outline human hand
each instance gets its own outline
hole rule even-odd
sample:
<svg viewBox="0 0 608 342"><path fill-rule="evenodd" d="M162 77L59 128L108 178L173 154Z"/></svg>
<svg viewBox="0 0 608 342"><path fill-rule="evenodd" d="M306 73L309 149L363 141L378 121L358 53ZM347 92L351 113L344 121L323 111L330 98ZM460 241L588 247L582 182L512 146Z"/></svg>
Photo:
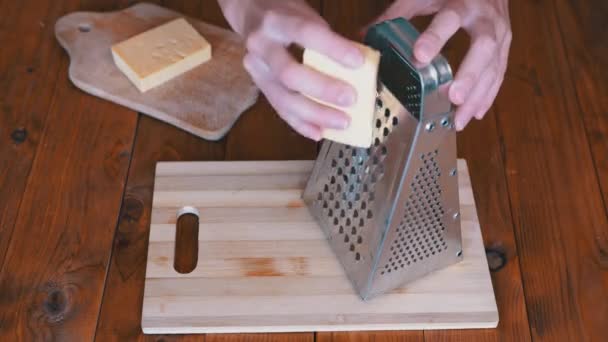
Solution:
<svg viewBox="0 0 608 342"><path fill-rule="evenodd" d="M509 17L507 0L396 0L375 22L401 17L410 19L416 16L436 13L428 28L420 36L414 46L414 56L421 64L428 64L440 51L447 41L462 27L471 36L471 45L449 89L449 97L451 102L458 106L455 117L456 130L462 130L472 118L482 119L494 101L504 78L512 36Z"/></svg>
<svg viewBox="0 0 608 342"><path fill-rule="evenodd" d="M364 62L364 56L355 44L333 32L325 21L304 0L251 0L247 1L231 0L218 0L226 18L234 30L245 38L248 52L244 59L244 66L258 86L281 117L300 134L317 141L321 139L322 128L345 129L349 123L349 117L343 112L309 99L304 94L330 104L346 107L355 103L357 94L353 87L344 82L320 73L296 61L287 50L290 45L295 44L303 48L309 48L323 54L348 67L360 67Z"/></svg>

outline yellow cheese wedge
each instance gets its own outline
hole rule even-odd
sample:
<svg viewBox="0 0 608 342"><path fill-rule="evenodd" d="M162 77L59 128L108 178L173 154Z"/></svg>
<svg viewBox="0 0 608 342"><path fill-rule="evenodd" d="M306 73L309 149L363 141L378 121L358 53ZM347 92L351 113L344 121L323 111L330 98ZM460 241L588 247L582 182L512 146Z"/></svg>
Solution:
<svg viewBox="0 0 608 342"><path fill-rule="evenodd" d="M304 64L318 71L346 82L353 86L357 92L357 100L354 105L347 107L342 107L329 104L317 99L311 98L314 100L325 105L344 111L351 119L351 123L349 127L343 130L329 129L324 129L322 133L323 138L357 147L369 147L372 143L373 121L375 106L378 68L380 59L380 53L376 50L364 45L359 44L360 49L364 52L365 58L365 62L361 67L354 69L343 66L328 57L308 48L304 51L303 60Z"/></svg>
<svg viewBox="0 0 608 342"><path fill-rule="evenodd" d="M142 93L186 72L211 59L211 46L184 18L179 18L144 32L112 46L111 50L115 64Z"/></svg>

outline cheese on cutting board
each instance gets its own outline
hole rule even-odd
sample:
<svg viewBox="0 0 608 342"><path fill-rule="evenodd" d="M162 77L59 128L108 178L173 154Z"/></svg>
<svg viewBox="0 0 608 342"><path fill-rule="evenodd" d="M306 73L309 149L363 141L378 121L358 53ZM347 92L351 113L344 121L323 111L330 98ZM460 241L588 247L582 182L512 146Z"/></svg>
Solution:
<svg viewBox="0 0 608 342"><path fill-rule="evenodd" d="M328 57L313 50L308 49L304 50L303 61L304 64L320 72L341 80L353 86L357 93L357 99L356 103L348 107L342 107L327 103L317 99L310 98L325 105L341 110L351 117L351 122L350 126L344 130L332 129L324 129L322 133L323 138L350 145L357 147L370 147L372 143L373 119L375 108L377 80L377 76L380 57L380 53L376 50L364 45L358 44L365 56L365 63L360 67L355 69L346 67Z"/></svg>
<svg viewBox="0 0 608 342"><path fill-rule="evenodd" d="M179 18L149 30L128 39L120 43L113 45L111 49L114 61L118 67L140 91L144 92L186 72L211 59L211 44L203 37L183 18Z"/></svg>

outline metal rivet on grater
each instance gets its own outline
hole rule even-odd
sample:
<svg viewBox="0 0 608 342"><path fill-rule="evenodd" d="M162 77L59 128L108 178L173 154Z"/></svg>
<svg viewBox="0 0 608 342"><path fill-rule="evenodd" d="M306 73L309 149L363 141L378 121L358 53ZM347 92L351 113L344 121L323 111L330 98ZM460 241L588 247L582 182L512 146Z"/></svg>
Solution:
<svg viewBox="0 0 608 342"><path fill-rule="evenodd" d="M462 250L460 232L459 208L456 169L456 142L454 129L436 129L435 123L444 127L453 127L453 114L450 102L438 89L451 79L451 74L437 74L451 70L444 58L439 56L429 66L419 69L412 68L411 45L417 35L414 28L403 18L376 25L369 31L366 42L382 52L379 76L380 82L373 121L373 144L368 148L356 148L328 141L324 142L303 196L308 207L326 234L333 250L360 296L365 299L383 293L435 270L459 261L458 252Z"/></svg>

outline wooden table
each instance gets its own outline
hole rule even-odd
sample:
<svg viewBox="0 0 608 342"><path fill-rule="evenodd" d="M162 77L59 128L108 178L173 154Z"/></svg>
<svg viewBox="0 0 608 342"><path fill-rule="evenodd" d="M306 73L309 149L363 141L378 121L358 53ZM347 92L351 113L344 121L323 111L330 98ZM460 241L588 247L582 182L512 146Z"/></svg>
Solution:
<svg viewBox="0 0 608 342"><path fill-rule="evenodd" d="M607 2L600 0L562 1L537 1L515 0L511 2L514 37L509 68L501 93L485 120L472 123L458 138L459 156L468 160L500 313L500 326L494 330L402 332L178 336L143 336L139 325L155 162L162 160L260 160L313 159L317 146L289 130L263 99L243 117L224 140L209 143L165 124L78 91L67 79L68 57L54 39L53 26L58 17L74 10L111 10L126 7L132 0L0 1L0 158L0 340L130 341L135 340L172 341L200 340L215 341L344 341L354 339L361 341L528 341L599 341L608 337L608 38L606 31ZM337 30L349 34L380 11L386 1L358 0L312 1ZM162 1L163 5L219 25L226 25L214 1L171 1ZM446 49L453 64L457 64L468 47L465 35L459 34Z"/></svg>

